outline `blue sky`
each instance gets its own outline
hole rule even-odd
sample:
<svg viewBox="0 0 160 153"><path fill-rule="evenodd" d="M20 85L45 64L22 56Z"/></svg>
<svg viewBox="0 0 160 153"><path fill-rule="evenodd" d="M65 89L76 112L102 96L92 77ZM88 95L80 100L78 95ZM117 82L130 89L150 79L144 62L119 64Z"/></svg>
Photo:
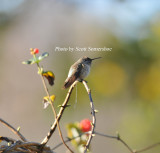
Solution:
<svg viewBox="0 0 160 153"><path fill-rule="evenodd" d="M137 27L139 27L152 19L157 12L159 12L160 14L160 1L156 0L57 0L57 2L59 2L70 5L71 3L75 4L80 13L84 16L87 14L89 16L103 26L121 36L123 34L124 34L125 29L129 29L127 30L132 34L127 34L133 36L136 31ZM0 0L0 12L5 12L10 13L8 12L12 11L18 7L21 4L27 0ZM113 19L118 23L118 29L115 24L112 28L112 24L108 23ZM38 0L36 1L38 4Z"/></svg>
<svg viewBox="0 0 160 153"><path fill-rule="evenodd" d="M147 18L153 15L155 12L160 11L160 1L156 0L113 0L63 0L65 3L70 2L74 3L78 5L82 11L84 11L89 14L95 15L100 18L100 19L106 17L104 16L112 14L118 18L120 18L120 14L121 15L126 18L132 17L133 20L136 16L137 18L135 19L143 18ZM14 9L25 1L26 0L0 0L0 11L7 11L7 12Z"/></svg>
<svg viewBox="0 0 160 153"><path fill-rule="evenodd" d="M25 1L23 0L0 0L0 12L7 12L11 11L17 7Z"/></svg>

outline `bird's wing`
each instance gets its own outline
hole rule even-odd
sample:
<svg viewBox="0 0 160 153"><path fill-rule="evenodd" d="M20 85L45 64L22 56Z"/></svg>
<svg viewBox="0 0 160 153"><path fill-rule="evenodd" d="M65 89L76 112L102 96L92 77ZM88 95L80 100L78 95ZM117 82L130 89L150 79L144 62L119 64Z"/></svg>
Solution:
<svg viewBox="0 0 160 153"><path fill-rule="evenodd" d="M77 64L79 65L75 65L74 69L74 73L71 73L75 76L76 80L78 78L81 71L83 67L83 64L81 63Z"/></svg>
<svg viewBox="0 0 160 153"><path fill-rule="evenodd" d="M75 80L76 81L79 76L79 74L83 66L81 65L83 64L79 64L77 65L76 63L72 65L72 68L70 68L68 76L66 80L65 81L63 88L65 88L65 89L71 86L72 82L73 84Z"/></svg>

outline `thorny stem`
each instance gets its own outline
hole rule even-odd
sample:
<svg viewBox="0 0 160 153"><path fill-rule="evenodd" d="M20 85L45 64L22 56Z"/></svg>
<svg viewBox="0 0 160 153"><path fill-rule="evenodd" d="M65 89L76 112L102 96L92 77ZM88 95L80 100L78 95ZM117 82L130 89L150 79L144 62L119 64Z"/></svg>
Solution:
<svg viewBox="0 0 160 153"><path fill-rule="evenodd" d="M50 97L50 94L47 87L43 76L41 75L43 74L40 74L44 88L48 97L49 97L49 101L53 112L54 114L58 129L60 137L63 143L70 152L73 153L73 152L65 142L63 138L59 123L59 121L57 119L57 115L52 101ZM37 63L38 69L40 69L40 67L39 63Z"/></svg>
<svg viewBox="0 0 160 153"><path fill-rule="evenodd" d="M52 125L48 134L43 140L41 143L43 145L45 145L48 141L52 135L55 130L57 126L57 122L58 124L57 119L59 121L61 118L65 109L66 108L70 98L71 94L73 90L73 89L77 83L77 81L75 81L71 86L69 89L65 99L62 105L61 106L58 114L57 117Z"/></svg>
<svg viewBox="0 0 160 153"><path fill-rule="evenodd" d="M91 109L92 117L92 125L91 134L90 132L89 137L86 144L84 151L84 153L86 153L89 148L89 146L93 137L96 124L96 117L95 112L94 105L91 94L91 91L88 86L86 82L86 81L83 80L84 87L85 87L89 96Z"/></svg>
<svg viewBox="0 0 160 153"><path fill-rule="evenodd" d="M142 149L138 150L136 150L134 151L123 139L119 136L114 136L100 133L95 131L94 134L96 134L96 135L108 138L117 140L121 142L129 151L131 153L139 153L147 151L155 147L160 145L160 142L154 144L146 147ZM89 134L91 132L84 132L86 133L82 133L79 135L70 139L65 140L66 143L71 141L79 137L80 137L85 134ZM61 146L62 145L64 144L62 143L61 143L57 145L51 150L54 150Z"/></svg>

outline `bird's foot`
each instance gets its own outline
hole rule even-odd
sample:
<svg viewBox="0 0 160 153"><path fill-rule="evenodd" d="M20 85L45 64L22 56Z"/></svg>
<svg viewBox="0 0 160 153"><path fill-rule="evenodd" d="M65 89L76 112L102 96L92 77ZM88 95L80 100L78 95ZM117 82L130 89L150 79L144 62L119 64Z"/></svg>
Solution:
<svg viewBox="0 0 160 153"><path fill-rule="evenodd" d="M81 82L84 80L82 79L77 80L80 82Z"/></svg>
<svg viewBox="0 0 160 153"><path fill-rule="evenodd" d="M81 79L79 79L79 83L80 82L86 81L84 82L89 83L85 80Z"/></svg>
<svg viewBox="0 0 160 153"><path fill-rule="evenodd" d="M85 80L82 81L85 81L87 83L89 82Z"/></svg>

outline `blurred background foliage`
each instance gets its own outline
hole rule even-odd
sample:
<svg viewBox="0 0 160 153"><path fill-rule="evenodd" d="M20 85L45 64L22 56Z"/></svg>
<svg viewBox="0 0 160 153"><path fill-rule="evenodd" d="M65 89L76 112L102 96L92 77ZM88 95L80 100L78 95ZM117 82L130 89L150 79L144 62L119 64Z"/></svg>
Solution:
<svg viewBox="0 0 160 153"><path fill-rule="evenodd" d="M114 134L118 131L124 140L133 148L138 149L153 143L160 141L160 136L159 132L160 126L159 118L160 112L160 34L160 2L156 0L148 1L150 0L96 0L92 1L70 0L46 0L48 1L37 0L33 1L29 0L0 0L0 62L1 66L0 85L0 117L7 121L16 127L21 126L21 131L30 141L41 141L48 131L50 126L53 121L53 116L50 108L43 110L42 101L45 94L43 87L35 66L25 66L20 63L30 57L29 48L39 48L41 52L46 51L50 54L49 58L42 62L44 69L53 71L56 75L55 86L49 88L51 92L56 95L55 105L61 104L67 91L61 89L64 81L66 79L69 68L76 60L83 56L96 57L102 56L104 58L93 62L91 72L87 80L92 92L96 108L100 111L97 115L97 131L108 134ZM90 118L90 109L88 97L83 86L79 83L71 98L70 102L72 106L65 111L61 124L61 126L65 137L66 135L65 125L70 122L80 121L84 118ZM92 143L92 152L101 152L128 153L127 149L118 142L97 136ZM55 51L55 47L105 47L112 48L112 52L61 52ZM16 137L5 128L0 125L0 135ZM60 142L57 132L49 143L49 145L54 146ZM160 147L156 147L151 151L155 153L159 153ZM65 148L61 147L56 152L64 152Z"/></svg>

